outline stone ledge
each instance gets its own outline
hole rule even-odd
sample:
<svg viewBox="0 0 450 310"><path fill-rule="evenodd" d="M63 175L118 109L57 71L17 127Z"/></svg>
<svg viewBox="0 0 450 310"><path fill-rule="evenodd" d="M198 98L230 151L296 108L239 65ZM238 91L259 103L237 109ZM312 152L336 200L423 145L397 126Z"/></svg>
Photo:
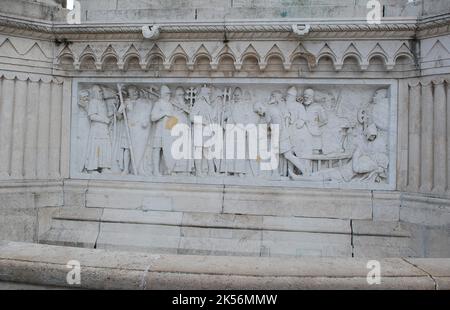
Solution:
<svg viewBox="0 0 450 310"><path fill-rule="evenodd" d="M8 283L12 282L45 287L69 287L65 280L69 269L65 265L71 260L78 260L81 264L81 285L71 288L100 289L431 289L450 289L449 282L450 259L422 259L408 260L397 258L380 260L381 266L381 285L367 285L366 277L369 270L366 268L367 260L344 258L321 259L313 258L282 258L214 257L196 256L156 255L128 252L111 252L107 251L10 242L0 242L0 283Z"/></svg>

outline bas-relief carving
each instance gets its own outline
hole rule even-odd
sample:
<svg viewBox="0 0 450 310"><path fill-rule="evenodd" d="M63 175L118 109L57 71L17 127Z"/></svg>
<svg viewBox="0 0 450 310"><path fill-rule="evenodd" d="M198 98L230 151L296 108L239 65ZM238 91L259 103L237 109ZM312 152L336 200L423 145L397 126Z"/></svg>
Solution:
<svg viewBox="0 0 450 310"><path fill-rule="evenodd" d="M387 184L390 166L389 148L390 114L390 101L388 88L359 85L346 86L260 85L188 85L178 84L152 85L143 83L134 85L94 84L79 83L76 144L84 154L75 158L80 173L94 175L135 175L147 177L150 181L154 176L199 176L242 177L272 180L284 180L314 182ZM245 141L247 150L245 159L207 159L210 147L194 141L192 150L203 154L202 159L189 159L175 160L171 153L171 145L177 137L171 137L171 129L177 124L193 125L195 116L202 116L202 126L213 124L240 126L250 124L279 124L279 164L277 170L265 171L260 169L259 160L248 157L248 134ZM272 132L269 128L267 135L270 142Z"/></svg>

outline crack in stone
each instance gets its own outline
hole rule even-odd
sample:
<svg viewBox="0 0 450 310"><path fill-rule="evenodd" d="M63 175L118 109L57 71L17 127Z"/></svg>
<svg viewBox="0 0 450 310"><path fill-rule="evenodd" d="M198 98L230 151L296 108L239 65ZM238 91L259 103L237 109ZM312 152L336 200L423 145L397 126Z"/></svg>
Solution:
<svg viewBox="0 0 450 310"><path fill-rule="evenodd" d="M353 259L354 255L354 238L353 225L353 221L354 220L350 219L350 223L351 235L350 233L351 237L351 244L352 252L351 254Z"/></svg>
<svg viewBox="0 0 450 310"><path fill-rule="evenodd" d="M432 275L425 270L414 264L410 262L405 258L402 257L401 259L405 262L414 267L425 273L433 282L434 284L434 290L439 290L439 287L437 282Z"/></svg>
<svg viewBox="0 0 450 310"><path fill-rule="evenodd" d="M103 217L104 212L104 208L103 207L102 212L99 218L98 231L94 245L94 249L97 249L97 245L98 241L101 231L101 225Z"/></svg>
<svg viewBox="0 0 450 310"><path fill-rule="evenodd" d="M151 264L149 264L144 271L142 275L141 282L140 286L139 286L141 290L146 290L147 284L147 274L148 274L151 267Z"/></svg>

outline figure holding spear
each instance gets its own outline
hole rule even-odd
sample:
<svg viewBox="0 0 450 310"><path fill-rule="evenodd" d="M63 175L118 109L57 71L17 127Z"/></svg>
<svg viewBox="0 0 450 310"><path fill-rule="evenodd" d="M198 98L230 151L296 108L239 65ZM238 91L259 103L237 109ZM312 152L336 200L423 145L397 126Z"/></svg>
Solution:
<svg viewBox="0 0 450 310"><path fill-rule="evenodd" d="M137 175L137 168L135 159L133 146L128 119L127 112L127 108L124 102L121 87L122 86L118 83L117 85L120 102L120 106L118 112L118 113L123 115L126 135L128 145L128 149L129 150L125 149L124 156L124 164L123 171L124 173L128 173L128 158L132 160L131 161L133 172L134 175ZM126 153L129 152L129 154Z"/></svg>

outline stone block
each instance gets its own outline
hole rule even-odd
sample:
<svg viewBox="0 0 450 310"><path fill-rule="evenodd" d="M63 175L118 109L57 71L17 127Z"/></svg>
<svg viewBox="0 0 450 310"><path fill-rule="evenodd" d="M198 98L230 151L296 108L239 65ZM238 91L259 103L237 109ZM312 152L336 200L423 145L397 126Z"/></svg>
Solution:
<svg viewBox="0 0 450 310"><path fill-rule="evenodd" d="M58 212L53 215L54 219L74 221L83 221L96 222L100 221L103 213L103 209L99 208L76 208L72 207L70 208L60 208Z"/></svg>
<svg viewBox="0 0 450 310"><path fill-rule="evenodd" d="M158 253L176 253L180 239L180 228L175 226L151 225L126 224L120 223L102 223L97 243L97 248L102 249Z"/></svg>
<svg viewBox="0 0 450 310"><path fill-rule="evenodd" d="M348 220L321 218L286 217L264 216L263 219L263 228L267 230L277 230L309 232L349 234L351 233L350 221Z"/></svg>
<svg viewBox="0 0 450 310"><path fill-rule="evenodd" d="M202 237L198 238L188 237L181 237L178 254L193 255L238 256L260 256L261 245L261 241L256 239L248 239L214 238Z"/></svg>
<svg viewBox="0 0 450 310"><path fill-rule="evenodd" d="M400 197L402 195L398 192L385 192L373 191L373 217L374 221L390 221L392 222L399 221L400 209Z"/></svg>
<svg viewBox="0 0 450 310"><path fill-rule="evenodd" d="M175 225L181 225L181 221L184 213L178 212L152 211L129 210L111 209L104 209L102 216L102 222L128 223L141 224L152 224Z"/></svg>
<svg viewBox="0 0 450 310"><path fill-rule="evenodd" d="M321 256L326 257L330 256L341 257L351 257L352 252L351 243L351 236L344 234L332 234L314 233L292 232L269 231L264 231L263 234L262 244L264 256Z"/></svg>
<svg viewBox="0 0 450 310"><path fill-rule="evenodd" d="M45 244L75 247L94 248L99 234L100 225L96 222L63 220L53 219L50 230L49 230L41 236L39 242Z"/></svg>
<svg viewBox="0 0 450 310"><path fill-rule="evenodd" d="M263 225L263 216L243 215L233 214L211 213L200 213L196 212L192 213L188 212L183 213L183 218L182 222L183 226L200 226L221 228L233 228L256 229L262 229Z"/></svg>
<svg viewBox="0 0 450 310"><path fill-rule="evenodd" d="M60 208L61 207L48 207L44 208L40 208L36 211L38 211L38 221L37 225L38 233L38 240L40 240L41 236L51 228L52 221L53 215L59 212Z"/></svg>
<svg viewBox="0 0 450 310"><path fill-rule="evenodd" d="M448 199L437 198L431 197L407 194L403 194L402 203L400 210L400 220L404 222L413 223L428 226L446 226L450 225L450 203Z"/></svg>
<svg viewBox="0 0 450 310"><path fill-rule="evenodd" d="M260 187L243 189L227 186L225 190L224 209L224 213L231 213L261 215L311 217L319 217L349 219L372 219L372 204L371 193L367 191L327 190L299 189L266 188Z"/></svg>
<svg viewBox="0 0 450 310"><path fill-rule="evenodd" d="M409 232L410 226L409 224L398 222L372 221L361 220L352 220L352 231L354 235L359 236L359 235L366 236L404 237L410 237L411 235L410 230Z"/></svg>

